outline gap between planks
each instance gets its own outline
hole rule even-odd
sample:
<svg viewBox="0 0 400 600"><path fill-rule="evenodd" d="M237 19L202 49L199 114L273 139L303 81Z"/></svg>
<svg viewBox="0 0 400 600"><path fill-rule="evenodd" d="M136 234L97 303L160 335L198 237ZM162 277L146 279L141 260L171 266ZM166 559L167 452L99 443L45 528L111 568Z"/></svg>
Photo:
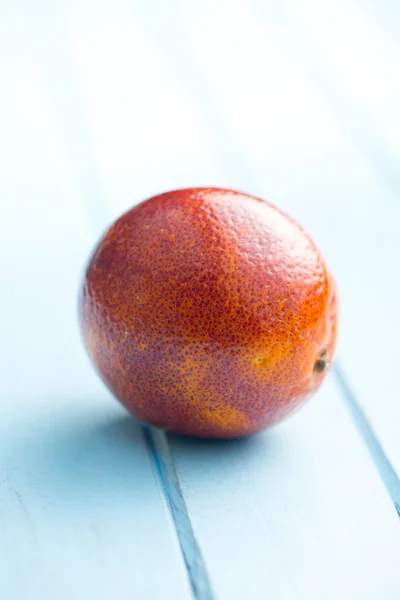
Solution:
<svg viewBox="0 0 400 600"><path fill-rule="evenodd" d="M194 598L198 600L214 600L210 582L199 546L196 540L192 525L183 496L173 459L165 432L150 426L143 425L143 434L147 444L149 452L153 459L176 531L183 558L187 571Z"/></svg>
<svg viewBox="0 0 400 600"><path fill-rule="evenodd" d="M351 387L339 360L336 360L332 370L335 379L342 397L343 397L354 423L366 446L382 480L390 496L399 517L400 517L400 480L391 463L385 453L380 442Z"/></svg>

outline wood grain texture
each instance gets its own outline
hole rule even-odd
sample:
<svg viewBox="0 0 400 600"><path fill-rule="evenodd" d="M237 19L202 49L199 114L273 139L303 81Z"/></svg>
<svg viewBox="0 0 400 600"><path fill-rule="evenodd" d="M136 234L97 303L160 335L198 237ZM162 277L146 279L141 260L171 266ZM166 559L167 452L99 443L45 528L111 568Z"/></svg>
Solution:
<svg viewBox="0 0 400 600"><path fill-rule="evenodd" d="M202 549L217 597L235 600L245 597L260 599L271 596L278 599L360 598L374 600L382 595L391 600L398 598L399 584L397 556L400 549L399 526L397 517L362 444L348 417L332 378L328 379L322 390L308 406L280 427L249 439L211 444L204 442L170 438L178 474L195 533Z"/></svg>
<svg viewBox="0 0 400 600"><path fill-rule="evenodd" d="M91 598L105 599L190 598L191 594L172 521L166 506L158 476L140 427L117 406L93 372L84 353L76 320L78 283L93 240L82 189L62 134L57 113L32 55L20 46L19 27L9 34L8 57L0 63L1 88L0 117L2 166L0 180L2 234L0 241L1 336L0 405L0 585L2 596L12 600Z"/></svg>

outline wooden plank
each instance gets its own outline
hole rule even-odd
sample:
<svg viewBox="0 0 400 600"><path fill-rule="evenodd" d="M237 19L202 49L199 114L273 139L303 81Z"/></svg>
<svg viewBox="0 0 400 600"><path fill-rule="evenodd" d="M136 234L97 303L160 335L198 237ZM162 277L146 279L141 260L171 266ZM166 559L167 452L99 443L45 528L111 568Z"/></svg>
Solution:
<svg viewBox="0 0 400 600"><path fill-rule="evenodd" d="M331 379L313 403L281 428L248 441L219 444L171 439L177 468L190 516L217 592L221 598L263 597L290 598L377 598L385 588L385 597L396 599L400 591L398 572L394 558L399 550L397 516ZM198 88L213 93L220 126L213 131L214 148L222 148L220 136L228 134L233 156L243 155L241 171L236 162L229 172L230 182L275 200L304 223L325 250L342 287L343 307L341 353L354 331L350 325L355 313L366 323L356 295L357 272L372 235L379 245L385 234L397 235L396 206L390 202L391 225L383 215L363 222L383 188L339 125L316 88L299 71L296 64L280 45L279 15L267 26L243 3L230 4L229 14L222 3L203 3L194 10L182 2L182 11L170 14L177 28L170 56L179 56L179 29L185 32L185 59L189 67L197 65Z"/></svg>
<svg viewBox="0 0 400 600"><path fill-rule="evenodd" d="M0 423L0 587L3 597L11 600L108 598L190 598L191 594L174 527L164 499L158 476L140 427L118 407L90 368L82 347L77 324L77 291L84 264L93 241L80 178L62 135L62 125L51 95L42 78L43 73L26 41L18 16L1 23L0 39L7 50L0 64L0 128L2 132L0 184L2 234L0 238L0 286L2 293L1 328Z"/></svg>

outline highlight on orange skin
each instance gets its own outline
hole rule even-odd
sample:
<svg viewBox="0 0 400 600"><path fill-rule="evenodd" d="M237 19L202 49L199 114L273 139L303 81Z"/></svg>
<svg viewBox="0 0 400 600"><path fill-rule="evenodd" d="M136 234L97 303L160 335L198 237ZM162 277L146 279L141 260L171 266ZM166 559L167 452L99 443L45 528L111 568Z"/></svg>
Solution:
<svg viewBox="0 0 400 600"><path fill-rule="evenodd" d="M154 197L130 210L114 223L98 245L87 268L80 301L81 328L87 349L98 372L116 397L140 419L175 432L203 437L235 437L250 434L277 423L303 403L321 384L332 361L335 347L338 306L336 285L316 245L298 224L271 204L239 192L214 188L198 188L171 192Z"/></svg>

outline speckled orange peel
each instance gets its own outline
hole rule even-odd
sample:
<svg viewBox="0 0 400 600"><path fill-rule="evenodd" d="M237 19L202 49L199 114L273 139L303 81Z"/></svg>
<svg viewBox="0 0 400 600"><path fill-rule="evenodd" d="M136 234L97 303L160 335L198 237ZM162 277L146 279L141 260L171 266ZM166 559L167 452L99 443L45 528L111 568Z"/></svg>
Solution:
<svg viewBox="0 0 400 600"><path fill-rule="evenodd" d="M143 421L177 433L210 438L228 438L249 435L279 422L311 396L321 384L332 361L336 342L338 307L336 284L314 241L296 222L274 206L258 198L231 190L212 188L194 188L169 192L150 198L124 214L113 224L95 249L86 272L80 298L80 323L86 348L103 381L126 408Z"/></svg>

